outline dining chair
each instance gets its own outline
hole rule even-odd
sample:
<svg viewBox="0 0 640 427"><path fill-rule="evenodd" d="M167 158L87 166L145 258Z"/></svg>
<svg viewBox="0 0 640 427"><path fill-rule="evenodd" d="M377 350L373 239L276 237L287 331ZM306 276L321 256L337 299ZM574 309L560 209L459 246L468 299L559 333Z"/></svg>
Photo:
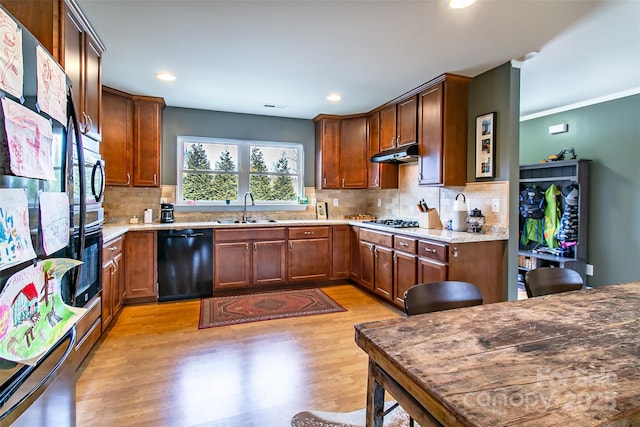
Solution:
<svg viewBox="0 0 640 427"><path fill-rule="evenodd" d="M582 288L584 284L583 280L579 273L573 270L567 268L545 267L541 267L528 271L525 275L525 289L529 298L539 296L570 291L578 290Z"/></svg>
<svg viewBox="0 0 640 427"><path fill-rule="evenodd" d="M405 292L404 297L405 312L408 316L425 313L465 307L482 304L483 300L482 294L478 287L470 282L458 281L439 281L435 282L417 284L411 287Z"/></svg>

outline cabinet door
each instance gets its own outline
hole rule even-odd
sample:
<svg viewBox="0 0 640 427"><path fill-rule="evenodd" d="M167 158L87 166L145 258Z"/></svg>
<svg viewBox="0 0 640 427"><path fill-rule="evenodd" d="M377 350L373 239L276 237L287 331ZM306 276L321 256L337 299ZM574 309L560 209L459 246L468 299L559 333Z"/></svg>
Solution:
<svg viewBox="0 0 640 427"><path fill-rule="evenodd" d="M402 101L397 104L397 129L398 133L396 146L401 146L416 143L417 139L417 96L413 96L403 101Z"/></svg>
<svg viewBox="0 0 640 427"><path fill-rule="evenodd" d="M61 64L65 72L71 81L72 87L72 95L75 105L77 116L80 123L80 131L84 133L84 110L85 112L84 97L83 60L85 53L85 44L84 31L79 20L69 8L63 6L64 14L64 29L63 34L64 38L63 57Z"/></svg>
<svg viewBox="0 0 640 427"><path fill-rule="evenodd" d="M360 269L359 267L360 278L359 283L370 290L374 290L374 252L375 246L371 243L360 241L359 244L359 251Z"/></svg>
<svg viewBox="0 0 640 427"><path fill-rule="evenodd" d="M102 52L95 41L85 32L85 41L84 84L84 112L86 116L85 121L85 133L92 138L98 141L101 141L101 130L102 108L101 96L102 92L101 73L101 68Z"/></svg>
<svg viewBox="0 0 640 427"><path fill-rule="evenodd" d="M380 151L391 149L396 147L396 105L393 104L380 111Z"/></svg>
<svg viewBox="0 0 640 427"><path fill-rule="evenodd" d="M113 317L113 302L112 300L113 296L116 270L114 262L111 259L102 264L102 294L101 298L102 306L101 317L102 315L102 332L106 329L110 323Z"/></svg>
<svg viewBox="0 0 640 427"><path fill-rule="evenodd" d="M158 100L142 99L138 97L134 97L134 124L133 129L134 133L133 144L133 186L156 187L160 187L160 153L162 126L162 111L165 104Z"/></svg>
<svg viewBox="0 0 640 427"><path fill-rule="evenodd" d="M439 184L443 183L442 169L443 155L442 122L443 84L441 83L419 94L420 114L418 126L419 126L419 184ZM466 158L457 161L464 161L466 166Z"/></svg>
<svg viewBox="0 0 640 427"><path fill-rule="evenodd" d="M431 282L447 280L447 264L442 262L427 258L420 257L418 261L418 283L429 283Z"/></svg>
<svg viewBox="0 0 640 427"><path fill-rule="evenodd" d="M330 276L330 247L328 238L321 238L319 239L311 239L289 240L289 258L288 281L293 282L298 281L328 279Z"/></svg>
<svg viewBox="0 0 640 427"><path fill-rule="evenodd" d="M358 117L360 118L345 119L341 120L340 145L340 160L341 188L367 188L367 166L368 162L366 149L367 143L366 139L367 135L367 117Z"/></svg>
<svg viewBox="0 0 640 427"><path fill-rule="evenodd" d="M286 261L285 240L277 241L261 241L253 243L253 250L252 259L253 269L253 284L260 285L284 283L286 279Z"/></svg>
<svg viewBox="0 0 640 427"><path fill-rule="evenodd" d="M153 231L135 231L127 233L124 244L125 250L125 274L126 302L148 302L157 300L156 285L156 233Z"/></svg>
<svg viewBox="0 0 640 427"><path fill-rule="evenodd" d="M449 245L449 267L448 276L449 280L467 281L476 284L482 293L484 303L492 303L506 300L507 294L506 289L503 290L502 267L506 245L506 241L488 241L486 242L477 242L453 244Z"/></svg>
<svg viewBox="0 0 640 427"><path fill-rule="evenodd" d="M394 303L401 308L404 309L404 292L412 286L418 283L417 276L417 256L411 254L400 252L395 252L394 257Z"/></svg>
<svg viewBox="0 0 640 427"><path fill-rule="evenodd" d="M331 243L332 247L331 252L331 279L345 278L349 277L351 265L351 247L350 243L351 233L351 227L347 225L337 225L332 227L331 234Z"/></svg>
<svg viewBox="0 0 640 427"><path fill-rule="evenodd" d="M360 255L359 232L360 228L352 226L350 229L350 243L351 247L350 251L351 255L350 264L350 278L356 282L356 283L360 283Z"/></svg>
<svg viewBox="0 0 640 427"><path fill-rule="evenodd" d="M368 188L377 188L381 189L398 188L398 164L372 162L368 160L380 151L380 113L376 112L368 117L367 150L367 162L368 166L367 183Z"/></svg>
<svg viewBox="0 0 640 427"><path fill-rule="evenodd" d="M339 189L341 184L340 173L340 119L325 118L316 122L316 188L321 189Z"/></svg>
<svg viewBox="0 0 640 427"><path fill-rule="evenodd" d="M106 185L127 186L131 184L132 164L133 112L133 102L130 97L105 87L102 94L104 127L100 149L105 165Z"/></svg>
<svg viewBox="0 0 640 427"><path fill-rule="evenodd" d="M224 243L216 243L214 246L214 289L236 288L249 286L251 283L251 243L247 242L226 242Z"/></svg>
<svg viewBox="0 0 640 427"><path fill-rule="evenodd" d="M374 282L375 286L374 289L376 293L391 302L393 298L393 250L389 248L377 246L374 251L375 255L374 260Z"/></svg>

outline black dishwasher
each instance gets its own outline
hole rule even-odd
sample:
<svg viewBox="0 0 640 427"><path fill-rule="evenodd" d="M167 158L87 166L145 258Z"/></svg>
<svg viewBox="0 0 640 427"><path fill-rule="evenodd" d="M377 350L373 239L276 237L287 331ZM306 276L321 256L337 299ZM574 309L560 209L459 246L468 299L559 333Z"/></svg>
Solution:
<svg viewBox="0 0 640 427"><path fill-rule="evenodd" d="M213 234L212 229L182 229L180 230L164 230L158 231L158 301L164 301L208 297L213 296Z"/></svg>

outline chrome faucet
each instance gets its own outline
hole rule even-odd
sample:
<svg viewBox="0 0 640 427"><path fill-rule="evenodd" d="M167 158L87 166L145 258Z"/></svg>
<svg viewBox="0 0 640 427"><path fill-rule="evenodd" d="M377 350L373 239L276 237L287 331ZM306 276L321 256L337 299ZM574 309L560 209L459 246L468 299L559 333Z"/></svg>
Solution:
<svg viewBox="0 0 640 427"><path fill-rule="evenodd" d="M246 192L244 195L243 200L244 198L243 207L243 213L242 222L245 223L247 222L247 196L249 196L251 200L251 206L255 206L254 198L250 192Z"/></svg>

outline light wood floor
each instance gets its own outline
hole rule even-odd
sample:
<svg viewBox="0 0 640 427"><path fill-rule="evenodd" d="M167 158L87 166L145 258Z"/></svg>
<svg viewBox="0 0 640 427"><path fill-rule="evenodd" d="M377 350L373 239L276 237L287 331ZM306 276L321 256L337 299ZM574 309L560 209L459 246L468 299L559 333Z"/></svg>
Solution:
<svg viewBox="0 0 640 427"><path fill-rule="evenodd" d="M77 426L165 426L286 427L294 413L309 409L346 412L364 408L366 400L367 356L354 342L354 323L399 317L399 312L387 307L350 284L322 288L345 308L345 312L260 322L198 330L199 300L125 307L84 364L77 382Z"/></svg>

